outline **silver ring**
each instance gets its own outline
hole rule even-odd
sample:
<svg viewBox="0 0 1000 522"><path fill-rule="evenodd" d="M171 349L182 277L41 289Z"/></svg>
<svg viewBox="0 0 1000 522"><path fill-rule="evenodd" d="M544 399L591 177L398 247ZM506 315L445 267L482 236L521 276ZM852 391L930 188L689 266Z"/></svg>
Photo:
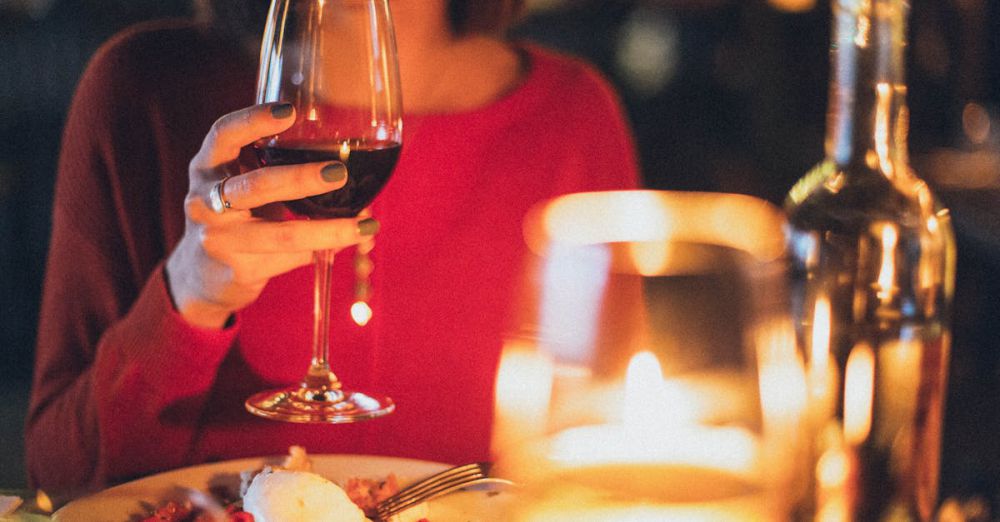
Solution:
<svg viewBox="0 0 1000 522"><path fill-rule="evenodd" d="M226 176L212 187L209 196L211 209L217 214L222 214L228 209L232 208L230 201L225 196L224 186L230 177L231 176Z"/></svg>

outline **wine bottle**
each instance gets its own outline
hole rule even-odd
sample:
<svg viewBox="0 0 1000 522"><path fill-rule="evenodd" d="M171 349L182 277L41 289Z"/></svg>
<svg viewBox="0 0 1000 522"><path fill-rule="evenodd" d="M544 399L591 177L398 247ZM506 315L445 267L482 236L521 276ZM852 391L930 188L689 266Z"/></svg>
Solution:
<svg viewBox="0 0 1000 522"><path fill-rule="evenodd" d="M949 316L954 283L955 249L949 214L910 166L907 144L908 114L904 71L908 0L832 0L831 79L824 159L793 186L786 200L794 309L798 340L807 360L811 451L808 494L802 508L803 520L931 520L937 503L942 422L950 342Z"/></svg>

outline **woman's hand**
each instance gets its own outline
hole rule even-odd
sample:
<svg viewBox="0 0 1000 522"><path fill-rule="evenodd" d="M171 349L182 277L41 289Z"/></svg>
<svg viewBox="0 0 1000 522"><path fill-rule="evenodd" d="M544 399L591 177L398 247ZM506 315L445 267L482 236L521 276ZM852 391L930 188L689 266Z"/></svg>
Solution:
<svg viewBox="0 0 1000 522"><path fill-rule="evenodd" d="M220 212L212 209L212 188L226 176L226 168L233 166L243 146L263 137L287 130L295 120L292 105L279 103L254 106L228 114L216 121L189 167L189 191L185 200L186 227L184 234L165 264L169 290L178 311L190 323L203 327L221 328L233 312L255 301L270 278L311 262L313 251L342 248L357 243L377 230L377 222L362 218L273 221L251 215L251 210L272 203L298 199L342 188L346 180L346 167L338 162L265 167L230 178L224 184L223 196L230 206Z"/></svg>

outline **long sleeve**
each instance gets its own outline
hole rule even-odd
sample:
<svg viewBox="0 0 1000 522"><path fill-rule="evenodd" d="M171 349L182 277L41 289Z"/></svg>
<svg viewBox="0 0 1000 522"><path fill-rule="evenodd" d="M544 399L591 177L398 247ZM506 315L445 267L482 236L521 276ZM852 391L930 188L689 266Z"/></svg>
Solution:
<svg viewBox="0 0 1000 522"><path fill-rule="evenodd" d="M117 41L98 53L82 79L66 124L56 186L52 232L39 327L35 372L26 430L26 450L31 484L56 492L99 487L140 473L182 465L190 452L202 407L218 368L233 342L238 326L222 331L196 329L186 323L172 307L163 275L163 258L172 246L166 238L175 234L177 218L165 219L175 202L157 172L174 166L164 164L161 151L170 134L157 119L151 84L136 68L136 42ZM186 186L186 171L173 172Z"/></svg>

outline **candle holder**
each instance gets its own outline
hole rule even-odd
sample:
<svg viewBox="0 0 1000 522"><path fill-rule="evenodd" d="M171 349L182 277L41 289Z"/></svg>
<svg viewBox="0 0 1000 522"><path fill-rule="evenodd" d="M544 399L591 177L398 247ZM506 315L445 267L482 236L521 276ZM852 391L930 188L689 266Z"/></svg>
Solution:
<svg viewBox="0 0 1000 522"><path fill-rule="evenodd" d="M695 520L779 520L787 518L801 491L801 435L807 395L806 375L796 346L786 289L782 213L762 200L736 195L637 190L573 194L546 201L528 213L524 233L531 251L517 329L504 345L497 378L493 446L501 472L525 485L510 519L518 521Z"/></svg>

